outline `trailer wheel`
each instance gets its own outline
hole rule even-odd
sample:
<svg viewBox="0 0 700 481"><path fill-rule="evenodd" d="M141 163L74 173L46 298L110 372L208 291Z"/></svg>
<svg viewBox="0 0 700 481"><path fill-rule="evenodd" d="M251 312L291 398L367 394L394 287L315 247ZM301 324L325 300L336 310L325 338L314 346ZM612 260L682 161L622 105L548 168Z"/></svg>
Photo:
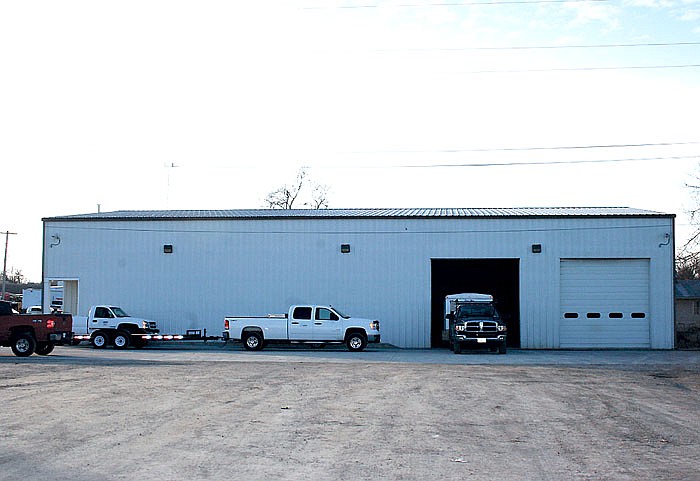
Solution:
<svg viewBox="0 0 700 481"><path fill-rule="evenodd" d="M94 348L98 349L102 349L106 347L109 342L109 339L106 333L102 331L98 331L91 337L91 342Z"/></svg>
<svg viewBox="0 0 700 481"><path fill-rule="evenodd" d="M54 348L54 344L47 342L40 342L42 343L37 343L36 350L35 348L35 353L39 355L46 355L50 354L53 350Z"/></svg>
<svg viewBox="0 0 700 481"><path fill-rule="evenodd" d="M261 350L263 347L264 341L261 333L254 331L245 334L243 341L244 346L246 350L253 351Z"/></svg>
<svg viewBox="0 0 700 481"><path fill-rule="evenodd" d="M113 339L113 344L116 349L126 349L129 345L129 338L130 338L129 334L123 331L118 331L115 335Z"/></svg>
<svg viewBox="0 0 700 481"><path fill-rule="evenodd" d="M367 344L367 340L365 336L359 332L355 332L349 334L346 339L346 344L349 351L358 352L364 350Z"/></svg>
<svg viewBox="0 0 700 481"><path fill-rule="evenodd" d="M36 346L36 341L33 335L29 332L21 332L15 336L12 342L11 348L14 354L19 357L27 357L34 353Z"/></svg>

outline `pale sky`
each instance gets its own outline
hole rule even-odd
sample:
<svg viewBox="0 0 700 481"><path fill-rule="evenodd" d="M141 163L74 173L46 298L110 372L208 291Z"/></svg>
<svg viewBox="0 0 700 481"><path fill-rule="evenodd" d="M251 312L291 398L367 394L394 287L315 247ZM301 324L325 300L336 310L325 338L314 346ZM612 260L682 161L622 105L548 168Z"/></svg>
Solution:
<svg viewBox="0 0 700 481"><path fill-rule="evenodd" d="M685 185L700 173L700 0L462 2L324 0L247 2L217 1L0 1L0 150L5 200L0 229L19 233L9 239L8 267L18 268L33 281L40 281L42 217L114 210L260 208L267 193L292 180L300 167L307 166L310 179L328 186L330 207L454 207L627 206L677 214L677 245L691 232L685 212L695 203Z"/></svg>

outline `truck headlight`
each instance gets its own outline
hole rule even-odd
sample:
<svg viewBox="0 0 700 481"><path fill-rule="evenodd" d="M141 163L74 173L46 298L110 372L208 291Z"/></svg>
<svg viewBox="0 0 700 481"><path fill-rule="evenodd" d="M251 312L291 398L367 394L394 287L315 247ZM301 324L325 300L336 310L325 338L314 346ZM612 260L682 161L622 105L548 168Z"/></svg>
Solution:
<svg viewBox="0 0 700 481"><path fill-rule="evenodd" d="M503 332L507 331L507 326L505 325L499 325L498 324L497 329L499 332Z"/></svg>
<svg viewBox="0 0 700 481"><path fill-rule="evenodd" d="M463 331L465 330L465 326L463 325L456 325L455 328L456 331Z"/></svg>
<svg viewBox="0 0 700 481"><path fill-rule="evenodd" d="M374 330L379 331L380 327L379 321L377 320L375 320L370 323L370 329Z"/></svg>

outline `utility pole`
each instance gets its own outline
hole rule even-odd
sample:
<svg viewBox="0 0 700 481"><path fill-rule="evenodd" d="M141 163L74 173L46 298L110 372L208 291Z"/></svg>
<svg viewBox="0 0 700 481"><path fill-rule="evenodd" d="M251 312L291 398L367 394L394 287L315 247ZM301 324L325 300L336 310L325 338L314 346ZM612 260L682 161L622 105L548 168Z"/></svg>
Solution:
<svg viewBox="0 0 700 481"><path fill-rule="evenodd" d="M1 300L5 300L6 288L6 277L7 259L8 243L9 239L9 235L17 235L17 233L13 233L8 231L4 232L6 239L5 245L4 262L3 270L2 291L2 295Z"/></svg>

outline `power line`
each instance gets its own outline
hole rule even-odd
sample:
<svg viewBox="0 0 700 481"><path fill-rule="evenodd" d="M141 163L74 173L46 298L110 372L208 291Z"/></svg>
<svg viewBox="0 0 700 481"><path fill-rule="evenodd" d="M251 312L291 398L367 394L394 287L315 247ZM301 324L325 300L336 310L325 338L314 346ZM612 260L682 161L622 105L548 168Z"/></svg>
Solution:
<svg viewBox="0 0 700 481"><path fill-rule="evenodd" d="M460 167L464 168L477 167L504 167L565 165L584 164L633 162L700 159L700 154L695 155L681 156L668 156L610 159L571 160L553 161L494 162L475 163L463 163L409 164L387 165L363 165L355 163L351 164L320 165L308 164L304 167L311 169L407 169L430 168L451 168ZM206 167L216 169L254 169L258 166L252 165L211 165L209 166L197 165L198 170ZM363 154L368 155L372 152L357 152L357 154ZM403 153L413 153L410 150ZM435 151L436 154L442 151Z"/></svg>
<svg viewBox="0 0 700 481"><path fill-rule="evenodd" d="M557 150L597 149L604 148L628 148L669 146L690 145L699 145L700 141L689 141L687 142L671 142L649 143L627 144L611 144L589 145L565 146L543 146L527 147L505 148L485 148L463 149L424 150L390 150L367 152L347 152L353 154L386 153L449 153L472 152L503 152L524 151Z"/></svg>
<svg viewBox="0 0 700 481"><path fill-rule="evenodd" d="M410 52L450 51L482 51L505 50L526 50L549 49L577 49L600 48L619 48L642 47L657 47L680 46L695 46L700 45L700 42L659 42L655 43L632 43L610 44L592 44L588 45L578 44L567 45L515 46L487 47L448 47L410 48L382 49L372 49L369 51L380 52L391 52L395 51Z"/></svg>
<svg viewBox="0 0 700 481"><path fill-rule="evenodd" d="M634 158L612 159L588 160L543 161L513 162L468 163L456 164L434 164L412 165L397 165L391 167L398 168L439 168L462 167L492 167L515 166L563 165L580 164L607 163L630 162L635 162L659 160L679 160L700 159L700 154L696 155L684 156L654 157Z"/></svg>
<svg viewBox="0 0 700 481"><path fill-rule="evenodd" d="M611 0L491 0L493 1L471 2L447 2L427 3L385 4L387 5L373 4L351 5L315 6L302 7L302 10L319 10L342 9L362 9L385 8L417 8L440 7L485 6L492 5L515 4L535 4L558 3L595 3L608 2Z"/></svg>
<svg viewBox="0 0 700 481"><path fill-rule="evenodd" d="M562 68L525 69L488 70L452 72L443 72L447 74L476 75L481 74L492 74L496 73L500 74L511 73L531 73L554 72L577 71L595 71L618 70L649 69L670 69L693 68L699 68L700 64L683 64L679 65L662 65L640 66L628 66L606 67L584 67Z"/></svg>

